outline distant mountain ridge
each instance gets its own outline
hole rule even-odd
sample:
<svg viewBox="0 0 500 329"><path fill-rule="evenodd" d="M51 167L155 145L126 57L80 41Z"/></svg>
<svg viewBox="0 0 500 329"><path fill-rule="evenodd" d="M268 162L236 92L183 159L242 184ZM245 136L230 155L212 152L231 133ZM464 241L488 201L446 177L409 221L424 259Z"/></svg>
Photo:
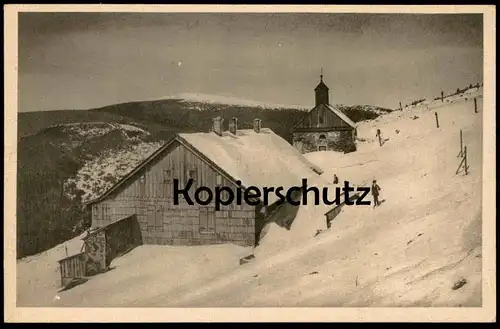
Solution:
<svg viewBox="0 0 500 329"><path fill-rule="evenodd" d="M135 120L140 126L144 124L150 129L157 131L183 131L187 129L208 129L207 123L211 124L211 117L215 115L221 115L225 117L238 116L240 123L245 124L245 118L251 116L261 116L264 124L271 128L278 127L278 134L286 132L279 127L293 128L285 120L277 123L276 119L285 119L291 115L291 120L298 120L307 111L312 110L313 104L308 108L302 106L273 104L217 95L188 93L184 93L156 99L115 104L86 110L63 110L22 112L18 114L18 134L20 138L35 134L48 127L59 124L90 122L113 122L125 124ZM382 114L391 112L391 109L370 105L353 105L337 104L346 115L356 122L373 119ZM186 123L185 119L204 122L198 124Z"/></svg>
<svg viewBox="0 0 500 329"><path fill-rule="evenodd" d="M152 101L161 100L178 100L182 103L196 105L211 105L213 104L222 105L244 107L257 107L265 109L292 109L307 110L307 106L291 105L278 104L268 103L250 100L229 96L199 93L181 93L154 99ZM202 107L200 110L206 109Z"/></svg>

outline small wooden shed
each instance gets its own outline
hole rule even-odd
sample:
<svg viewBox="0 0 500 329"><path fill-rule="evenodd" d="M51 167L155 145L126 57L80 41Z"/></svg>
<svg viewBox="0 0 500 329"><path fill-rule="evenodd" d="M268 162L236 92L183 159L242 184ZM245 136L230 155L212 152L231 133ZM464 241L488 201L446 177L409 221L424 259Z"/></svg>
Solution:
<svg viewBox="0 0 500 329"><path fill-rule="evenodd" d="M140 227L136 215L131 215L93 230L83 239L85 244L85 252L94 264L99 264L97 271L99 272L108 268L113 259L125 253L142 244L142 239Z"/></svg>
<svg viewBox="0 0 500 329"><path fill-rule="evenodd" d="M82 239L84 243L82 252L65 258L59 261L61 277L61 285L65 286L74 279L82 278L92 276L107 270L113 259L131 250L135 247L142 244L142 238L139 225L135 214L111 223L105 226L89 231L87 236Z"/></svg>
<svg viewBox="0 0 500 329"><path fill-rule="evenodd" d="M80 253L67 257L59 261L59 265L61 277L61 286L65 286L69 284L73 279L82 278L86 276L86 256L84 252L80 252Z"/></svg>

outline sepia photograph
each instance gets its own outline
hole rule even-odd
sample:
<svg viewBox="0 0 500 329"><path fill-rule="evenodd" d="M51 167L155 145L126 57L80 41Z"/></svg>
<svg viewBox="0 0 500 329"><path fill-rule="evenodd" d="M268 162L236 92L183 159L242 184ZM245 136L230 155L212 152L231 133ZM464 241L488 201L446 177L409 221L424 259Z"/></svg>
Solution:
<svg viewBox="0 0 500 329"><path fill-rule="evenodd" d="M254 315L254 320L269 319L275 308L284 320L311 321L322 319L348 319L409 320L411 308L420 308L411 319L428 321L427 310L441 319L456 319L445 310L469 311L456 317L496 321L495 214L495 15L493 6L399 6L395 9L372 6L287 6L207 6L150 6L74 5L13 5L4 7L6 39L5 48L5 214L6 300L12 321L35 321L58 318L62 314L88 322L107 315L114 322L118 313L126 318L147 309L164 322L184 314L184 321L244 318L265 307L268 315ZM217 308L223 315L195 315L206 308ZM92 317L81 307L101 315Z"/></svg>

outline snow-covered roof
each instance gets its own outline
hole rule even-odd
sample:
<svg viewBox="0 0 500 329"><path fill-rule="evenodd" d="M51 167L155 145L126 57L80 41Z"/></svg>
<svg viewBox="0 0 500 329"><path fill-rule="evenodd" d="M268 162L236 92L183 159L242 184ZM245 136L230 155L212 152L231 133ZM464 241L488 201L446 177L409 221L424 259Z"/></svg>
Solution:
<svg viewBox="0 0 500 329"><path fill-rule="evenodd" d="M276 188L283 186L283 195L291 186L301 186L303 178L307 178L322 172L320 168L307 160L298 150L268 128L262 128L258 133L251 129L238 130L236 135L226 131L220 136L213 132L209 133L181 133L179 136L236 180L241 180L243 187L255 186L261 189L265 187L272 187ZM269 194L268 202L271 204L279 200L274 192Z"/></svg>
<svg viewBox="0 0 500 329"><path fill-rule="evenodd" d="M241 181L243 188L254 186L262 190L263 186L276 188L283 186L282 194L286 195L288 188L295 186L301 186L303 178L312 177L323 172L321 168L315 165L304 157L298 150L268 128L261 128L259 134L252 129L237 130L236 135L226 131L220 136L214 132L206 133L179 133L170 141L156 151L100 197L85 204L89 205L101 201L136 174L139 170L156 158L175 140L179 141L204 157L214 164L232 179ZM268 205L278 201L278 197L273 193L268 194Z"/></svg>
<svg viewBox="0 0 500 329"><path fill-rule="evenodd" d="M339 106L335 105L327 104L321 104L317 105L313 108L304 116L302 120L301 120L296 124L294 128L295 128L301 125L301 124L311 113L313 111L319 107L325 107L329 110L331 111L343 121L351 127L356 128L357 126L351 119L340 110Z"/></svg>
<svg viewBox="0 0 500 329"><path fill-rule="evenodd" d="M356 124L347 116L337 107L329 104L325 104L327 108L331 110L333 112L345 122L351 126L352 128L356 128Z"/></svg>

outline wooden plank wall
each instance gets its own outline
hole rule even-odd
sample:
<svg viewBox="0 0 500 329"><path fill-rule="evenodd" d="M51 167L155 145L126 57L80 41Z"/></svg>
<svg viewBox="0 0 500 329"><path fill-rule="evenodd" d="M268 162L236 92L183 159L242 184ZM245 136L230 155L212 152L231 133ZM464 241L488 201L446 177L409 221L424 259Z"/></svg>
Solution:
<svg viewBox="0 0 500 329"><path fill-rule="evenodd" d="M189 245L231 242L241 245L254 245L255 239L255 208L246 204L238 205L234 203L228 206L222 206L220 211L215 211L214 202L210 205L202 206L194 201L194 190L200 186L207 186L213 191L218 182L223 186L233 186L230 182L221 176L205 162L188 149L179 143L174 143L170 149L165 152L163 157L142 170L129 185L100 203L93 205L92 214L92 227L102 226L125 217L136 214L141 228L143 243L148 244ZM190 190L190 195L195 205L190 205L180 196L178 205L173 205L173 179L178 178L182 190L191 176L195 181ZM204 222L205 213L214 218L215 232L205 232L200 229L200 216ZM206 210L199 211L201 207L206 207ZM232 193L236 193L235 186Z"/></svg>
<svg viewBox="0 0 500 329"><path fill-rule="evenodd" d="M109 266L113 259L122 254L142 244L142 242L139 225L135 216L131 216L120 220L104 229L106 238L106 264Z"/></svg>
<svg viewBox="0 0 500 329"><path fill-rule="evenodd" d="M77 254L64 259L59 262L61 278L61 285L64 286L68 284L73 278L81 278L86 276L85 255L84 251L81 253Z"/></svg>
<svg viewBox="0 0 500 329"><path fill-rule="evenodd" d="M308 113L306 117L296 128L300 129L301 128L351 128L347 123L342 120L329 109L325 105L321 104ZM322 118L323 122L319 119Z"/></svg>

